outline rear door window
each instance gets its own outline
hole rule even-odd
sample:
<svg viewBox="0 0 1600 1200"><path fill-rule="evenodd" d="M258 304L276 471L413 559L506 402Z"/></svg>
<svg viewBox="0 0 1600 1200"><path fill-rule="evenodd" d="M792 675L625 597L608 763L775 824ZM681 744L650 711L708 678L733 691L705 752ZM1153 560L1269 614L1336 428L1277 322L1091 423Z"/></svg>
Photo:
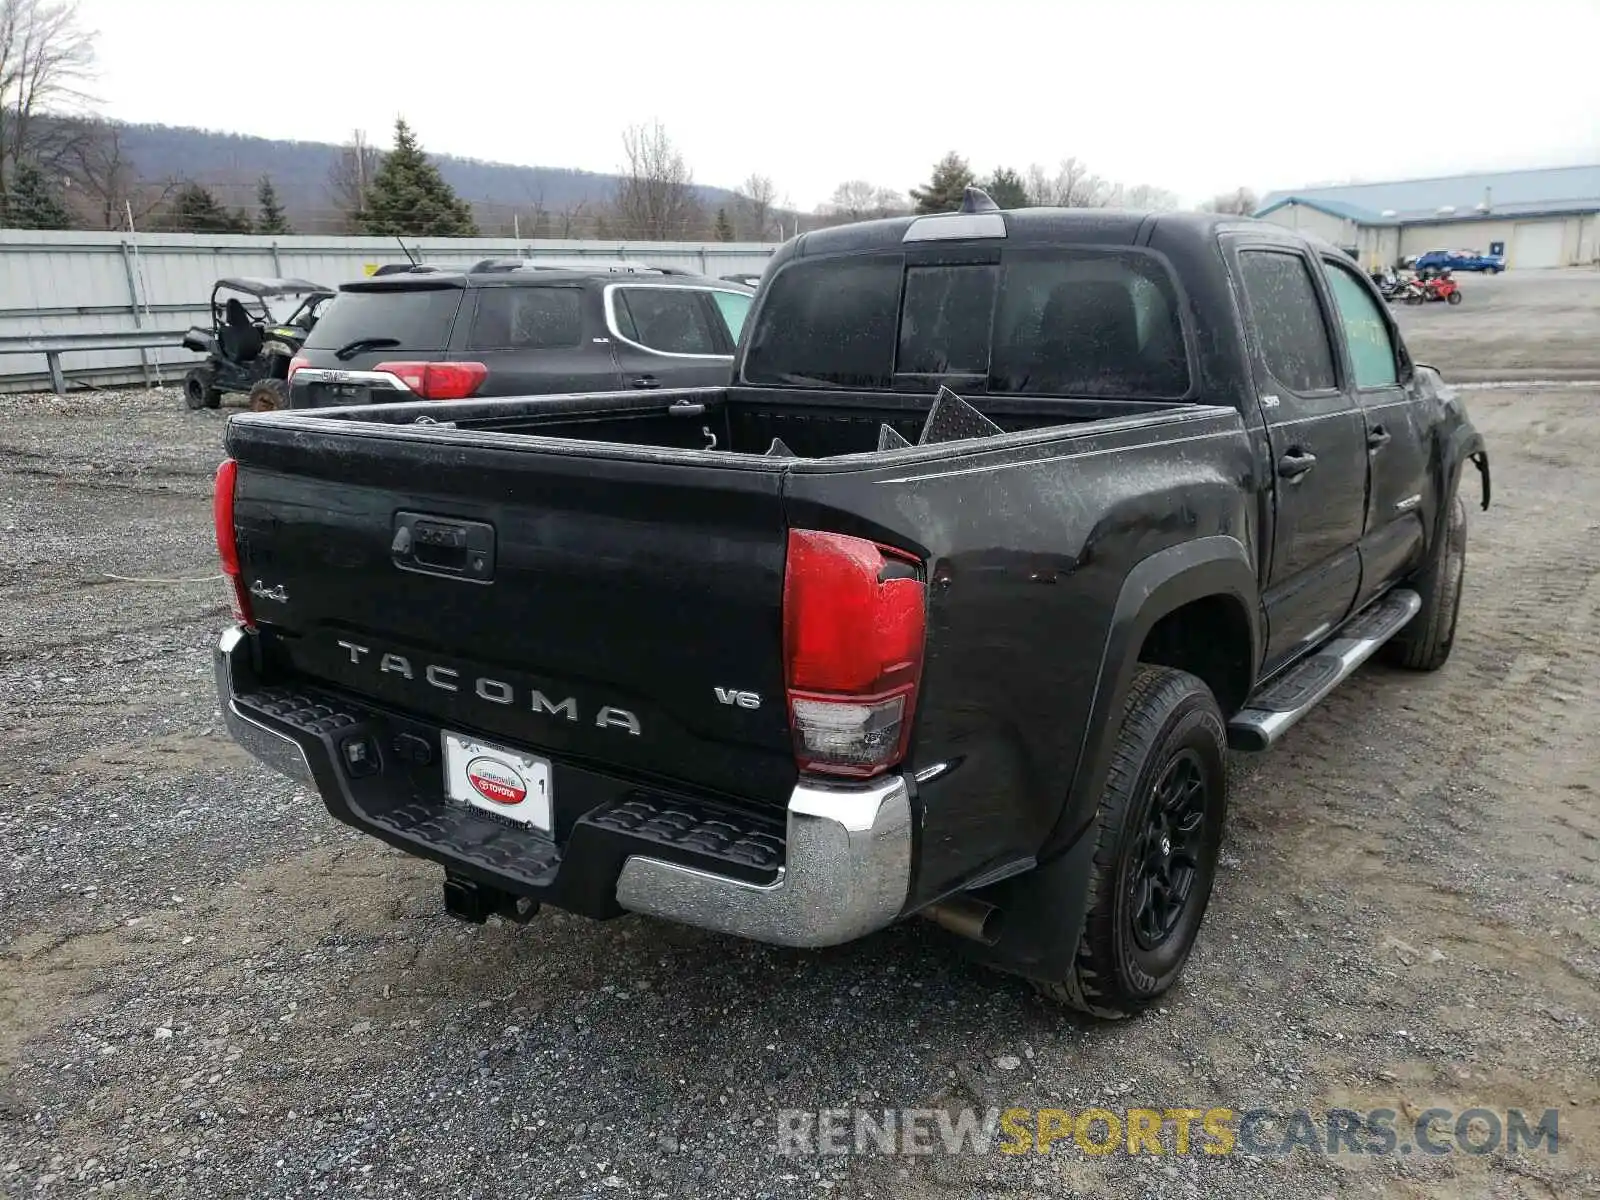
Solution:
<svg viewBox="0 0 1600 1200"><path fill-rule="evenodd" d="M464 293L461 288L397 289L340 292L319 317L304 346L309 350L336 350L362 339L394 339L383 343L382 349L434 352L444 350Z"/></svg>
<svg viewBox="0 0 1600 1200"><path fill-rule="evenodd" d="M698 289L679 288L620 287L612 293L612 310L621 336L648 349L667 354L723 355L727 352Z"/></svg>
<svg viewBox="0 0 1600 1200"><path fill-rule="evenodd" d="M496 287L480 289L469 344L473 350L543 350L577 347L582 341L582 289L574 287Z"/></svg>
<svg viewBox="0 0 1600 1200"><path fill-rule="evenodd" d="M1244 287L1264 364L1274 379L1289 390L1302 393L1333 389L1336 385L1330 339L1307 261L1297 253L1283 251L1242 250L1238 257Z"/></svg>

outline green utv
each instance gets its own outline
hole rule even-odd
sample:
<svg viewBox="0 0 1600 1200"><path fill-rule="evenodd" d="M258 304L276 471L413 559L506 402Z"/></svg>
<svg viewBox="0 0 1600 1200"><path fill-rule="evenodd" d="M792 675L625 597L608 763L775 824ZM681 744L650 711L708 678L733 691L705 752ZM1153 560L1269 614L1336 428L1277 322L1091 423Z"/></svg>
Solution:
<svg viewBox="0 0 1600 1200"><path fill-rule="evenodd" d="M184 396L188 409L218 408L225 393L246 393L252 411L270 411L286 406L288 366L336 292L328 287L301 279L235 277L217 280L211 295L211 327L192 326L183 338L183 348L206 356L205 362L190 369L184 379Z"/></svg>

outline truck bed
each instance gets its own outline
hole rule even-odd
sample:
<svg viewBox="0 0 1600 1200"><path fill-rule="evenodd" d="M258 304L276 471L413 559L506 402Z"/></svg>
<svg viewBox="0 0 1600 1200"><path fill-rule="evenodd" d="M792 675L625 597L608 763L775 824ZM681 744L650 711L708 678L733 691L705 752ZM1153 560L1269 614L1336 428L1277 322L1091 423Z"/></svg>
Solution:
<svg viewBox="0 0 1600 1200"><path fill-rule="evenodd" d="M1099 547L1107 522L1141 532L1128 551L1236 526L1237 479L1250 468L1237 412L1217 405L985 400L977 423L949 427L950 440L878 450L885 424L910 443L926 430L929 395L772 395L748 388L695 390L240 414L228 426L239 577L251 600L258 685L313 699L307 711L346 709L437 746L441 734L457 734L548 760L557 843L587 814L643 793L681 805L723 805L726 821L779 819L801 779L786 701L784 598L789 539L796 530L822 530L875 542L940 578L929 602L926 681L913 744L956 748L996 793L984 803L1028 809L989 828L983 849L946 831L926 845L927 887L949 887L951 870L973 856L1007 862L1042 835L1048 814L1016 773L1066 771L1075 748L1055 746L1050 761L1014 762L1016 730L1039 701L1009 687L1012 658L1079 660L1076 642L1018 638L1004 614L1021 588L1042 626L1082 624L1080 597L1124 568ZM437 762L368 807L374 829L392 804L442 812ZM1142 498L1152 471L1181 509L1152 514ZM1079 572L1079 589L1039 586ZM934 807L945 780L920 785ZM1174 441L1192 450L1175 462ZM792 454L769 453L780 438Z"/></svg>
<svg viewBox="0 0 1600 1200"><path fill-rule="evenodd" d="M314 410L296 413L303 420L415 426L565 439L614 446L774 457L827 458L880 452L886 428L897 449L981 436L1044 430L1092 422L1149 417L1182 405L1163 402L985 398L974 406L982 412L981 424L949 423L926 438L933 398L925 393L897 395L741 387L598 393L456 402L446 405L428 402Z"/></svg>

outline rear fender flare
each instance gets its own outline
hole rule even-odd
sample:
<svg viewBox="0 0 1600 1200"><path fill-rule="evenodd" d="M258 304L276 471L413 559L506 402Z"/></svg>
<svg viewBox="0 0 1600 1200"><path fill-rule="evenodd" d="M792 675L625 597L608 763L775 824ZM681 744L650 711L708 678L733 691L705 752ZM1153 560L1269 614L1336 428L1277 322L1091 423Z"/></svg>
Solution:
<svg viewBox="0 0 1600 1200"><path fill-rule="evenodd" d="M1229 535L1212 535L1169 547L1140 561L1125 577L1116 601L1074 775L1068 789L1062 813L1039 855L1042 859L1070 844L1094 817L1120 727L1119 719L1146 636L1161 618L1194 601L1213 596L1229 597L1239 605L1250 635L1248 691L1261 660L1262 634L1256 570L1244 543Z"/></svg>

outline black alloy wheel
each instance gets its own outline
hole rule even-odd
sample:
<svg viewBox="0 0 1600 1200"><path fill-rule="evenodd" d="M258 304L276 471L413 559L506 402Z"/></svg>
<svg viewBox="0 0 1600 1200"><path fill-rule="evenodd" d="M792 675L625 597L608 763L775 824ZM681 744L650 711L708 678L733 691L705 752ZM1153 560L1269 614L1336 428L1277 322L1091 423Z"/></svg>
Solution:
<svg viewBox="0 0 1600 1200"><path fill-rule="evenodd" d="M1193 749L1185 749L1171 759L1156 786L1144 823L1130 852L1128 879L1129 912L1135 939L1142 950L1155 950L1169 938L1180 923L1192 895L1205 850L1207 783L1200 759Z"/></svg>

